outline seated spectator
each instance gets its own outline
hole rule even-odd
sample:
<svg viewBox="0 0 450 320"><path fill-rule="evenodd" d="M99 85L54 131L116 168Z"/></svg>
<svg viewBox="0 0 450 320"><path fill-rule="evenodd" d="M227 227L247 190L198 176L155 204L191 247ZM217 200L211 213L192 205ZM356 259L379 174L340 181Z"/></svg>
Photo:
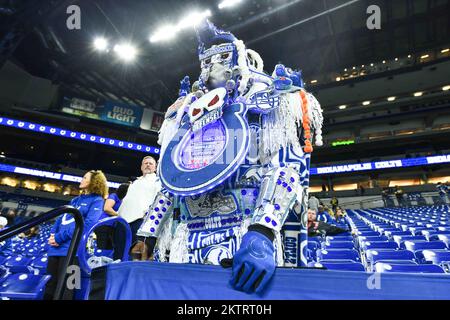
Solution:
<svg viewBox="0 0 450 320"><path fill-rule="evenodd" d="M310 237L319 236L323 236L336 235L342 233L348 232L348 229L344 229L321 221L316 220L317 216L316 212L314 210L308 209L308 236Z"/></svg>
<svg viewBox="0 0 450 320"><path fill-rule="evenodd" d="M322 206L319 206L317 211L312 208L309 208L313 210L318 213L317 214L316 220L328 223L330 223L334 221L334 218L331 216L326 208Z"/></svg>
<svg viewBox="0 0 450 320"><path fill-rule="evenodd" d="M106 200L104 206L104 211L99 220L111 217L119 216L118 211L123 199L126 195L130 184L128 183L124 183L119 186L115 193L111 193ZM95 229L95 233L97 237L97 248L101 249L110 250L114 248L113 239L114 230L113 223L101 226Z"/></svg>
<svg viewBox="0 0 450 320"><path fill-rule="evenodd" d="M346 213L345 212L341 207L337 207L335 215L335 221L340 224L345 223L345 217Z"/></svg>
<svg viewBox="0 0 450 320"><path fill-rule="evenodd" d="M7 240L0 242L0 256L6 257L11 256L13 252L11 238L7 239ZM4 217L0 217L0 231L4 229L6 229L6 227L8 224L8 220Z"/></svg>

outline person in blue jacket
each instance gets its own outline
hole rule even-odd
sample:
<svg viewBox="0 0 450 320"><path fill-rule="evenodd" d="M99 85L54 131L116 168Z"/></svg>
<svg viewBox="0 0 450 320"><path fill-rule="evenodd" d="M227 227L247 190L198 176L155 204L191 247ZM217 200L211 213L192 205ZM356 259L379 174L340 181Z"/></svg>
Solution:
<svg viewBox="0 0 450 320"><path fill-rule="evenodd" d="M108 193L107 181L105 176L102 171L96 170L91 170L84 175L80 183L79 187L81 195L71 200L70 205L78 209L82 215L84 220L84 232L86 233L99 219L103 212L104 199L107 197ZM47 274L51 275L51 278L47 284L44 299L53 299L54 293L57 287L58 279L64 259L67 254L75 227L75 221L72 215L66 213L57 219L51 230L51 234L48 240L50 247L48 251L48 257ZM64 299L72 299L74 291L64 286L65 290ZM73 264L78 264L76 257Z"/></svg>

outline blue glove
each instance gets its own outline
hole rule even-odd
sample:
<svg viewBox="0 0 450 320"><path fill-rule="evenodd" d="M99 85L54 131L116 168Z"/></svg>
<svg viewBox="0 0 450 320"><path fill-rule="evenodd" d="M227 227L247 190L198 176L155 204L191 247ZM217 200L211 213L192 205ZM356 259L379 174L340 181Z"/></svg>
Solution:
<svg viewBox="0 0 450 320"><path fill-rule="evenodd" d="M180 80L180 84L179 97L186 96L190 91L190 85L189 76L185 76L181 82Z"/></svg>
<svg viewBox="0 0 450 320"><path fill-rule="evenodd" d="M276 267L274 255L274 246L267 236L257 231L249 231L243 236L240 248L233 257L232 276L230 283L236 290L242 290L248 293L254 291L258 293L262 291L269 282L273 275Z"/></svg>
<svg viewBox="0 0 450 320"><path fill-rule="evenodd" d="M273 82L276 90L285 90L289 89L292 85L293 81L290 79L288 74L284 65L280 64L277 64L275 68L275 73L276 77Z"/></svg>

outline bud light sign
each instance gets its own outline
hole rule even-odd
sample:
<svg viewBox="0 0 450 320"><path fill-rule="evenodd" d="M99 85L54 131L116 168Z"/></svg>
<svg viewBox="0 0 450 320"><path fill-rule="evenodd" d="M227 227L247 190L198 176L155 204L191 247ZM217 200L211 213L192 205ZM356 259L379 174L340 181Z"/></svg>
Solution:
<svg viewBox="0 0 450 320"><path fill-rule="evenodd" d="M128 126L139 127L141 122L143 113L142 108L138 106L128 105L123 104L115 102L106 102L102 111L101 119L106 121Z"/></svg>

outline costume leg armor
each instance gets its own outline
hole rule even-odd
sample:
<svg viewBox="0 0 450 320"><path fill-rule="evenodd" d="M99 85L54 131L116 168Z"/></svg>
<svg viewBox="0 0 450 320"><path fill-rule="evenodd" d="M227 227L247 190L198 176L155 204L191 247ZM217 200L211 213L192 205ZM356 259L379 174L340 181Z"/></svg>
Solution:
<svg viewBox="0 0 450 320"><path fill-rule="evenodd" d="M168 197L161 192L159 192L156 197L153 203L150 207L146 215L142 224L137 232L137 236L144 237L158 237L160 231L161 225L163 225L172 212L173 204L173 200Z"/></svg>

